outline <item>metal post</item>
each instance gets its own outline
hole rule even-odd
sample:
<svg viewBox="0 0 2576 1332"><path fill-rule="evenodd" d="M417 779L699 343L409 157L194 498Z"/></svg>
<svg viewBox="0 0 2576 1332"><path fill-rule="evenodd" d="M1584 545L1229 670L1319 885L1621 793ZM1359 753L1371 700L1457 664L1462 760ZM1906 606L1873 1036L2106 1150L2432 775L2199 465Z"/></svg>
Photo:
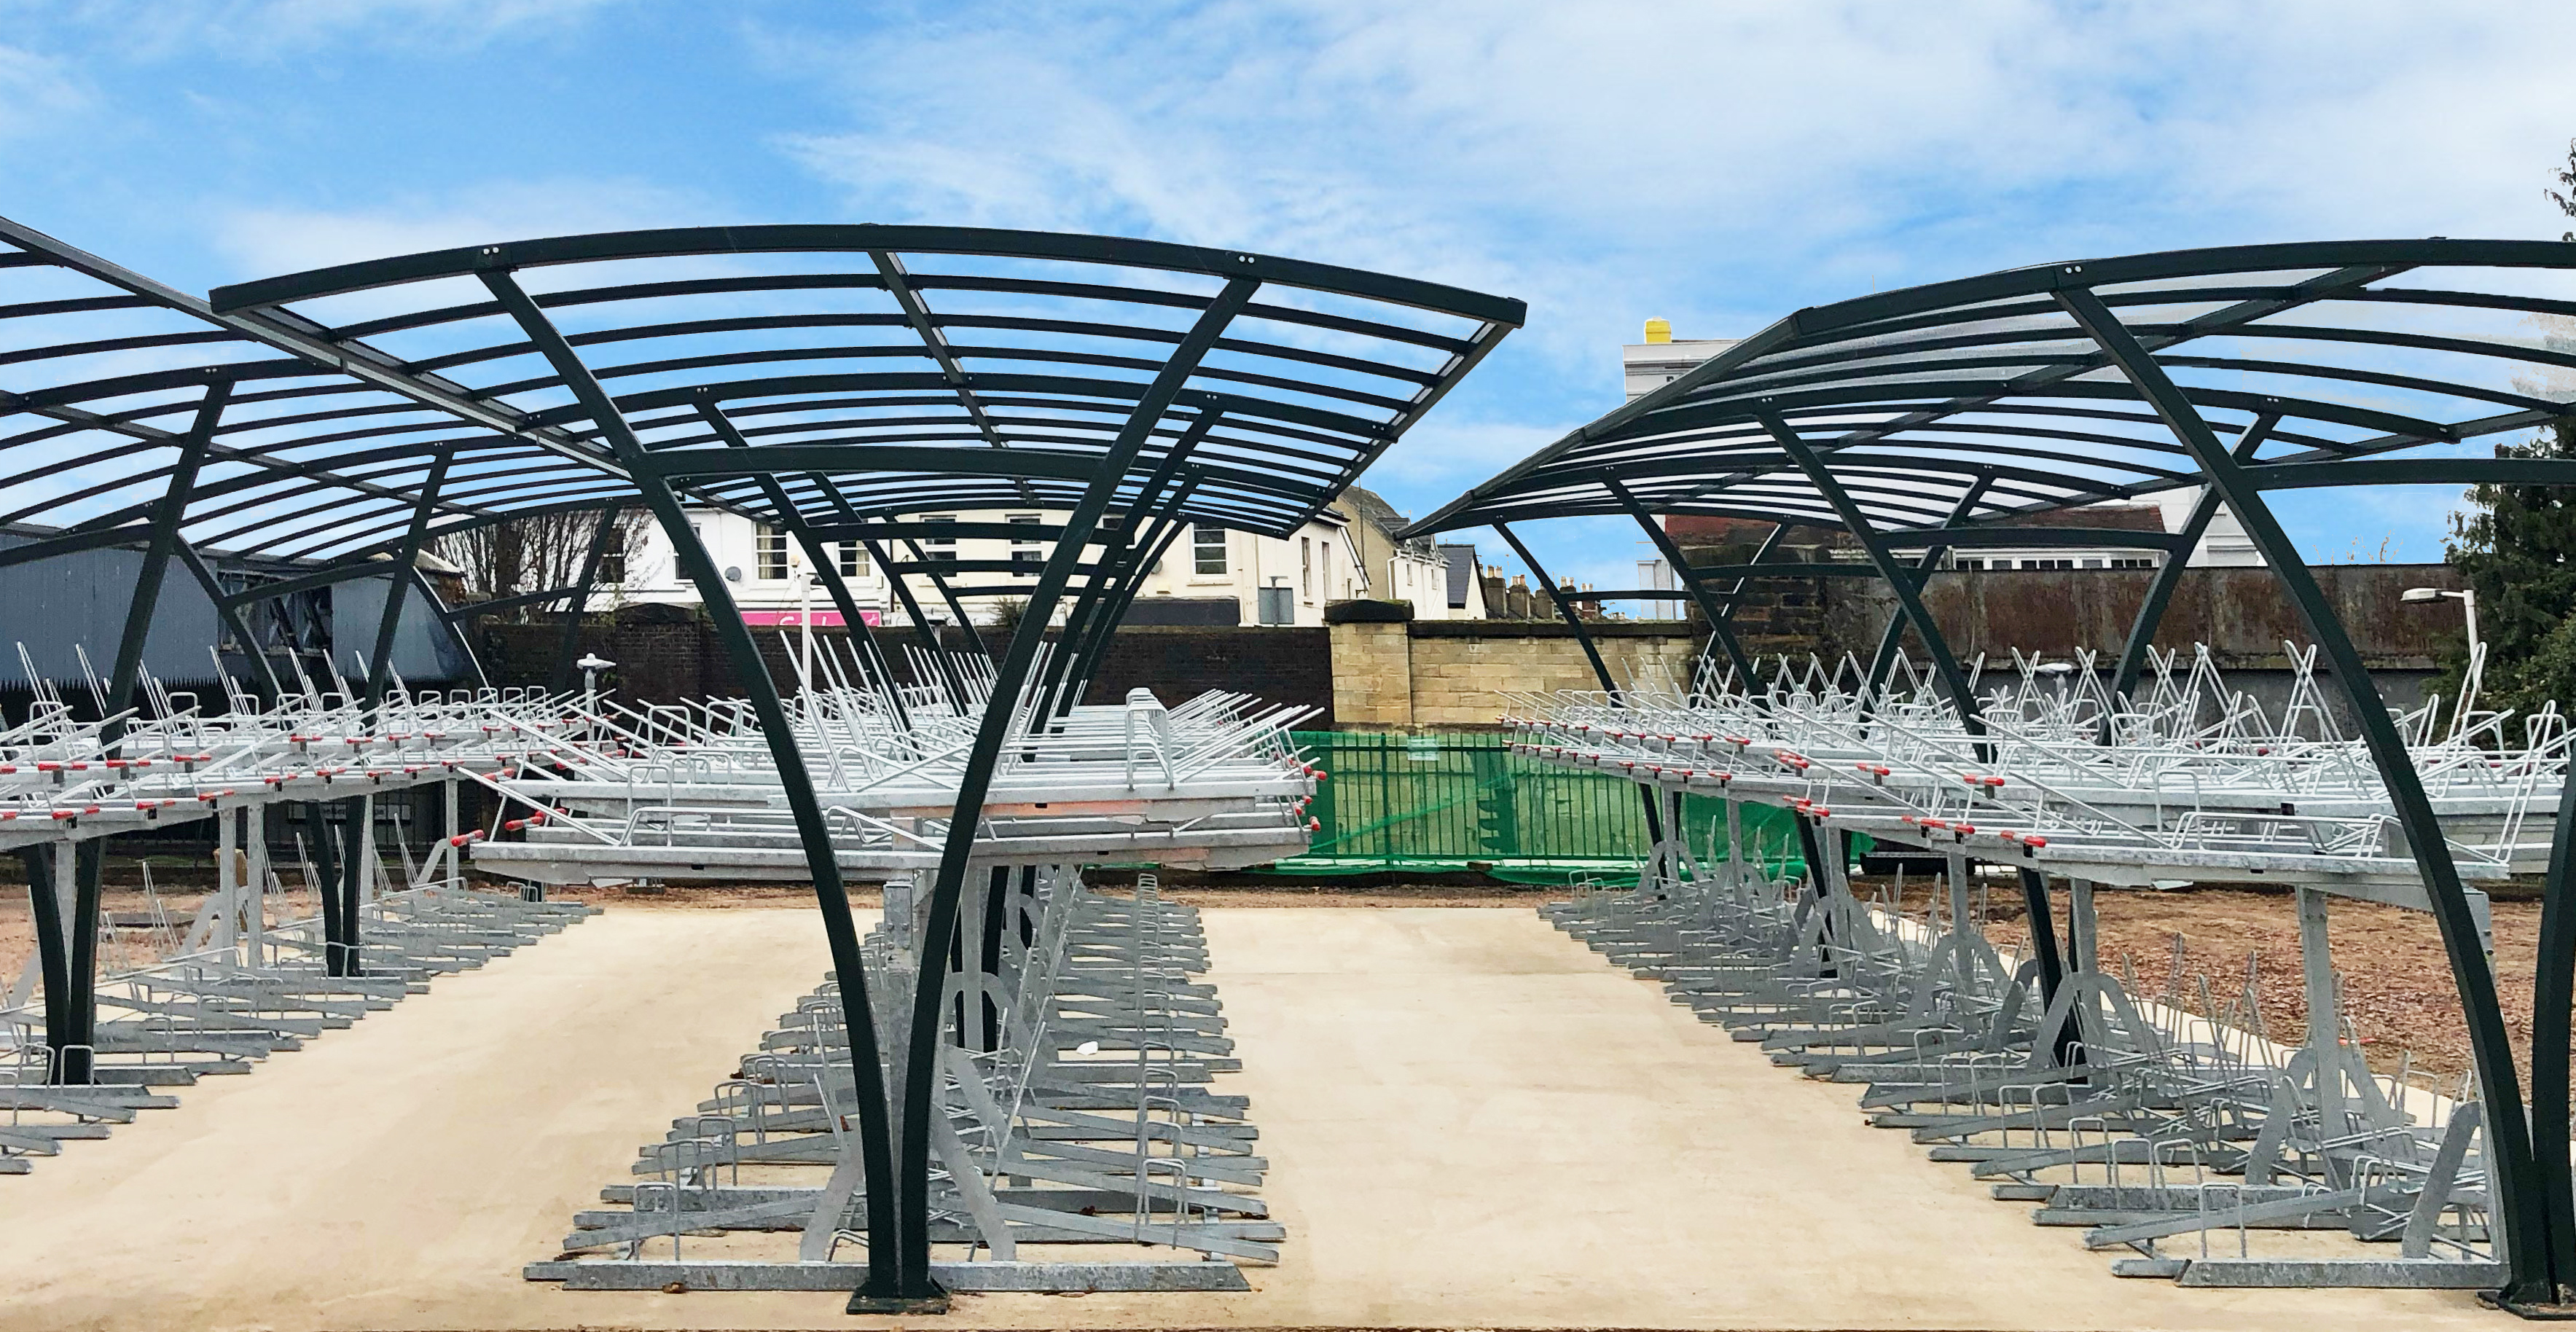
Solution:
<svg viewBox="0 0 2576 1332"><path fill-rule="evenodd" d="M1142 553L1133 560L1124 584L1108 607L1097 612L1086 643L1078 650L1077 660L1068 668L1073 684L1063 705L1068 712L1079 700L1081 693L1095 677L1100 663L1149 571L1163 558L1186 525L1175 520L1164 521L1154 539L1142 547ZM1186 492L1173 501L1176 505L1184 501Z"/></svg>
<svg viewBox="0 0 2576 1332"><path fill-rule="evenodd" d="M1864 712L1872 707L1892 669L1908 620L1901 614L1891 616L1870 664L1861 697ZM1956 526L1965 522L1992 482L1992 475L1980 475L1964 494L1945 521L1945 526ZM1917 560L1918 580L1914 585L1917 593L1951 548L1946 543L1929 546Z"/></svg>
<svg viewBox="0 0 2576 1332"><path fill-rule="evenodd" d="M1944 636L1924 606L1913 583L1889 549L1877 538L1873 525L1811 448L1776 414L1765 412L1760 417L1761 423L1842 520L1845 527L1863 547L1874 567L1895 593L1904 619L1915 628L1970 736L1983 737L1986 733L1974 695ZM1991 761L1993 746L1980 740L1978 747L1981 759Z"/></svg>
<svg viewBox="0 0 2576 1332"><path fill-rule="evenodd" d="M597 510L595 529L587 548L579 575L577 588L564 607L564 618L552 679L552 688L558 693L569 691L574 683L575 661L579 655L579 630L608 545L617 533L621 509L610 507Z"/></svg>
<svg viewBox="0 0 2576 1332"><path fill-rule="evenodd" d="M809 565L842 616L866 670L877 675L879 684L893 696L898 719L908 728L909 721L887 661L833 558L775 476L763 472L757 479L781 523L803 551ZM697 409L710 428L731 447L749 449L750 444L712 398L700 398ZM818 475L814 479L845 509L849 506L827 479ZM804 626L810 637L811 625Z"/></svg>
<svg viewBox="0 0 2576 1332"><path fill-rule="evenodd" d="M112 715L129 708L170 559L180 544L178 534L206 452L234 387L228 376L209 383L187 435L182 440L163 496L152 521L148 543L129 604L109 685L106 704ZM69 974L65 978L69 1025L58 1031L49 1026L48 1043L59 1052L78 1046L60 1058L61 1076L65 1082L87 1084L91 1075L89 1049L95 1045L96 932L100 908L103 843L84 840L75 855L74 928L68 947ZM123 719L111 715L102 728L101 739L107 753L116 754L125 728Z"/></svg>
<svg viewBox="0 0 2576 1332"><path fill-rule="evenodd" d="M266 653L241 617L238 606L228 602L217 576L184 540L176 544L174 552L196 579L227 628L242 645L245 656L255 663L269 688L269 697L272 701L285 695L286 691Z"/></svg>
<svg viewBox="0 0 2576 1332"><path fill-rule="evenodd" d="M2204 489L2177 535L2176 545L2156 574L2136 614L2111 684L2111 694L2118 699L2130 696L2144 668L2146 654L2171 599L2187 569L2189 559L2223 501L2215 486ZM2241 438L2233 453L2239 461L2250 461L2278 423L2278 413L2267 413L2257 419ZM2107 719L2103 739L2109 743Z"/></svg>
<svg viewBox="0 0 2576 1332"><path fill-rule="evenodd" d="M1681 550L1664 528L1653 520L1653 516L1615 476L1604 474L1603 483L1628 511L1686 587L1692 600L1710 624L1712 637L1727 655L1749 693L1752 680L1752 667L1716 599L1690 569Z"/></svg>
<svg viewBox="0 0 2576 1332"><path fill-rule="evenodd" d="M930 947L943 947L955 934L967 866L992 774L1009 740L1018 695L1043 638L1043 630L1101 516L1154 425L1169 411L1192 373L1260 284L1255 279L1239 276L1210 301L1137 402L1120 433L1105 454L1041 574L994 679L991 699L980 720L975 743L960 778L924 938ZM942 969L926 964L920 970L912 1018L904 1094L901 1182L906 1223L901 1238L901 1292L928 1296L935 1288L929 1273L929 1119L942 1073L938 1053Z"/></svg>
<svg viewBox="0 0 2576 1332"><path fill-rule="evenodd" d="M96 978L101 909L99 890L104 844L102 839L88 839L69 844L70 856L56 854L54 864L57 908L66 896L71 902L68 935L68 972L63 994L69 1040L56 1041L49 1030L49 1042L57 1052L58 1081L72 1086L92 1083L96 1016Z"/></svg>
<svg viewBox="0 0 2576 1332"><path fill-rule="evenodd" d="M2576 1166L2571 1165L2570 1123L2571 1103L2569 1049L2576 1018L2576 900L2576 817L2576 779L2563 782L2546 874L2535 975L2531 1063L2532 1138L2536 1172L2547 1202L2553 1271L2560 1274L2576 1273Z"/></svg>
<svg viewBox="0 0 2576 1332"><path fill-rule="evenodd" d="M912 552L915 562L923 567L923 572L932 582L952 616L974 650L989 659L990 655L966 610L958 599L944 576L938 572L917 539L906 538L905 543Z"/></svg>
<svg viewBox="0 0 2576 1332"><path fill-rule="evenodd" d="M1498 521L1491 525L1531 571L1533 577L1545 587L1561 618L1567 623L1591 666L1597 679L1613 706L1625 707L1623 693L1616 684L1579 613L1557 584L1505 523ZM1652 791L1641 785L1639 791L1644 800L1644 816L1651 847L1659 847L1664 839L1661 816Z"/></svg>
<svg viewBox="0 0 2576 1332"><path fill-rule="evenodd" d="M648 451L583 362L507 271L485 270L481 279L531 338L600 429L672 544L681 569L695 584L761 726L805 852L838 983L856 1093L869 1225L869 1276L860 1296L892 1300L898 1296L896 1253L899 1243L887 1102L864 961L831 836L795 737L767 670L724 583L664 478L649 469Z"/></svg>
<svg viewBox="0 0 2576 1332"><path fill-rule="evenodd" d="M2112 312L2088 289L2057 291L2057 301L2114 362L2190 453L2280 580L2345 695L2390 798L2408 846L2418 864L2456 981L2483 1095L2490 1173L2509 1271L2501 1299L2510 1303L2555 1304L2561 1284L2543 1189L2536 1178L2532 1137L2491 967L2439 818L2424 791L2410 754L2355 647L2245 466L2232 456L2194 406Z"/></svg>
<svg viewBox="0 0 2576 1332"><path fill-rule="evenodd" d="M386 597L363 684L363 716L370 726L389 681L389 666L402 609L412 581L405 571L414 570L434 512L437 496L453 458L452 448L438 451L427 475L408 530L391 567L394 571L387 581Z"/></svg>
<svg viewBox="0 0 2576 1332"><path fill-rule="evenodd" d="M23 847L19 853L26 872L43 989L49 1059L48 1081L60 1080L61 1049L70 1042L64 1038L74 1022L68 941L66 901L58 889L57 848L49 843Z"/></svg>
<svg viewBox="0 0 2576 1332"><path fill-rule="evenodd" d="M434 608L437 623L473 673L478 687L490 688L490 678L473 646L460 629L458 621L445 613L446 608L416 563L409 571L410 581L422 596L424 604Z"/></svg>
<svg viewBox="0 0 2576 1332"><path fill-rule="evenodd" d="M897 572L885 548L872 539L864 539L862 543L885 575L891 589L929 653L943 683L962 710L968 705L969 697L963 677L948 659L945 647L928 621L904 574Z"/></svg>

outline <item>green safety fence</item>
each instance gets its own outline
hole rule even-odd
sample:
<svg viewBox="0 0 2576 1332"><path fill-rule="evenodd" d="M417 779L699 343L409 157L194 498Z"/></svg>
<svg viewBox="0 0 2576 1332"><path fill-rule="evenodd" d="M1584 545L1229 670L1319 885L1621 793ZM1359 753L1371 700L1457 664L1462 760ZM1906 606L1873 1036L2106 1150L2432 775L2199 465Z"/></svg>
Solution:
<svg viewBox="0 0 2576 1332"><path fill-rule="evenodd" d="M1478 871L1504 881L1549 884L1633 874L1648 852L1643 806L1636 784L1605 773L1574 771L1510 752L1507 736L1485 733L1399 734L1345 731L1301 731L1292 737L1326 775L1308 812L1320 823L1307 854L1281 861L1264 872L1302 876L1413 871ZM1739 806L1745 856L1779 873L1804 872L1793 816L1786 810L1749 803ZM1728 830L1722 801L1687 794L1682 801L1683 830L1693 854L1716 860L1726 857Z"/></svg>

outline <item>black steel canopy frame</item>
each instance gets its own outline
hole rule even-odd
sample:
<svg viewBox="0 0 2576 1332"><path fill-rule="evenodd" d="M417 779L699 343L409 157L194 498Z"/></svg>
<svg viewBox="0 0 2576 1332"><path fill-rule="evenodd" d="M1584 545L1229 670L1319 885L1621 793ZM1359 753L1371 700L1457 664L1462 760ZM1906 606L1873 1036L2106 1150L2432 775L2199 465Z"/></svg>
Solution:
<svg viewBox="0 0 2576 1332"><path fill-rule="evenodd" d="M1077 598L1047 690L1079 690L1142 575L1186 522L1285 536L1309 520L1524 320L1522 303L1431 283L1244 252L1051 233L873 225L712 228L556 238L399 257L225 287L200 301L11 222L0 228L0 318L41 321L35 352L0 355L0 498L32 497L0 521L49 525L0 564L125 544L186 559L231 624L245 602L401 568L433 537L534 514L594 509L601 523L578 584L443 613L447 622L516 601L586 600L615 510L652 512L705 605L764 732L802 841L834 962L857 1081L870 1273L852 1311L923 1308L941 1299L929 1269L927 1108L937 1091L941 966L921 968L898 1145L857 934L822 810L767 668L684 507L711 506L780 526L802 544L874 668L890 670L820 540L862 541L922 628L906 574L927 574L962 622L961 596L898 518L946 508L1039 507L1067 514L994 679L933 887L930 948L952 936L982 799L1014 728L1048 726L1057 706L1014 711L1059 601ZM311 572L228 596L206 576L198 551L301 561ZM380 697L404 580L397 574L364 679L369 703ZM84 376L98 355L142 351L174 363L169 370ZM119 663L137 659L152 602L139 589ZM9 277L44 278L31 300L10 297ZM894 539L912 544L909 566L887 560ZM86 994L87 960L60 987Z"/></svg>
<svg viewBox="0 0 2576 1332"><path fill-rule="evenodd" d="M2576 418L2576 352L2550 331L2576 314L2576 244L2432 239L2226 247L2034 266L1800 310L1523 460L1407 530L1406 536L1548 516L1644 512L1739 517L1846 530L1900 601L1880 656L1911 626L1967 719L1975 706L1915 591L1928 569L1898 565L1897 552L1988 545L2135 545L2164 552L2118 659L2113 688L2129 693L2186 561L2224 504L2278 578L2348 701L2421 873L2451 968L2482 1092L2507 1281L2496 1301L2522 1311L2559 1306L2576 1283L2576 1184L2570 1177L2568 1045L2576 983L2576 797L2561 809L2546 886L2528 1104L2459 870L2400 736L2357 651L2269 502L2273 490L2396 484L2576 484L2576 462L2468 456L2484 440ZM2179 531L2136 535L2082 527L2083 505L2204 486ZM2064 526L2052 532L2016 524L2052 513ZM1684 570L1688 584L1732 571Z"/></svg>

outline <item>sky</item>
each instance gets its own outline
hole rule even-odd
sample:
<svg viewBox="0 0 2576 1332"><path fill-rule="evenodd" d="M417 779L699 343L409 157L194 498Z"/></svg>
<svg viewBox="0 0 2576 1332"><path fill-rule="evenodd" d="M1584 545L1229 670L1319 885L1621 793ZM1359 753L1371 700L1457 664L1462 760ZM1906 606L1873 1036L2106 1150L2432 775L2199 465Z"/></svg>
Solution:
<svg viewBox="0 0 2576 1332"><path fill-rule="evenodd" d="M1618 347L1660 316L1682 337L1743 336L1804 305L2024 264L2199 245L2358 237L2556 237L2570 224L2542 194L2576 137L2576 6L2562 4L2244 3L1518 3L1514 0L1271 3L719 5L571 0L0 0L0 213L188 290L347 260L437 247L628 227L764 222L923 222L1090 231L1262 251L1443 281L1526 300L1530 322L1363 479L1417 517L1620 401ZM2282 516L2315 559L2439 560L2451 495L2417 490L2296 496ZM1555 573L1602 585L1631 585L1642 546L1622 521L1564 520L1526 530Z"/></svg>

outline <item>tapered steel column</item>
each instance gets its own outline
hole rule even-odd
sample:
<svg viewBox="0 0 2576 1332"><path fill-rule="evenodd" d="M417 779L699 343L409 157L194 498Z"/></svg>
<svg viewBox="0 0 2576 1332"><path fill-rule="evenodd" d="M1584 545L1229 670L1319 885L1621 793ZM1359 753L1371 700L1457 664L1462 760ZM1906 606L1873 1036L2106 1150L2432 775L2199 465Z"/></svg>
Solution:
<svg viewBox="0 0 2576 1332"><path fill-rule="evenodd" d="M1901 613L1891 616L1872 659L1862 692L1861 705L1865 712L1873 706L1892 668L1908 621ZM1992 476L1980 476L1964 494L1945 521L1945 526L1956 526L1965 522L1992 482ZM1918 580L1927 580L1951 547L1946 544L1937 544L1927 548L1917 560ZM1919 594L1923 581L1913 584Z"/></svg>
<svg viewBox="0 0 2576 1332"><path fill-rule="evenodd" d="M25 869L42 985L49 1057L47 1081L61 1081L61 1047L69 1041L56 1042L55 1035L70 1032L77 1018L65 916L69 905L58 891L55 844L37 844L20 849L20 857Z"/></svg>
<svg viewBox="0 0 2576 1332"><path fill-rule="evenodd" d="M1625 708L1624 694L1609 671L1578 611L1553 579L1505 523L1497 521L1491 524L1546 590L1561 618L1568 624L1612 705ZM1664 839L1661 811L1655 789L1640 784L1637 789L1643 799L1645 823L1652 846L1660 846Z"/></svg>
<svg viewBox="0 0 2576 1332"><path fill-rule="evenodd" d="M765 472L756 477L785 530L796 540L817 580L821 581L842 617L864 667L892 697L899 722L908 728L910 723L896 684L874 636L829 551L817 537L776 477ZM711 429L732 448L752 447L712 398L700 398L698 410ZM812 478L846 509L846 502L824 477Z"/></svg>
<svg viewBox="0 0 2576 1332"><path fill-rule="evenodd" d="M564 606L564 620L551 679L553 689L559 693L571 690L575 681L581 623L609 543L617 533L621 509L603 508L597 511L595 528L587 548L577 582L577 589Z"/></svg>
<svg viewBox="0 0 2576 1332"><path fill-rule="evenodd" d="M228 376L211 382L200 400L189 433L183 437L162 498L150 526L150 534L128 607L106 697L111 716L101 730L102 747L109 754L119 753L126 723L114 715L130 707L170 559L181 544L179 533L206 452L234 388ZM74 859L75 879L72 930L67 956L69 972L65 977L67 1027L57 1030L48 1022L47 1044L56 1052L57 1077L68 1084L90 1083L96 1034L96 944L102 886L103 840L81 841Z"/></svg>
<svg viewBox="0 0 2576 1332"><path fill-rule="evenodd" d="M1752 678L1751 664L1733 634L1727 618L1711 593L1691 571L1678 545L1647 509L1615 476L1604 475L1603 483L1628 511L1687 589L1691 599L1709 623L1712 637L1726 654L1749 692Z"/></svg>
<svg viewBox="0 0 2576 1332"><path fill-rule="evenodd" d="M1924 606L1915 585L1887 547L1878 539L1874 526L1805 441L1778 415L1765 412L1760 418L1765 428L1841 519L1845 527L1863 547L1873 565L1897 597L1903 618L1915 628L1969 734L1980 737L1987 733L1971 688L1938 626ZM1977 747L1982 759L1991 760L1992 745L1980 742Z"/></svg>
<svg viewBox="0 0 2576 1332"><path fill-rule="evenodd" d="M2148 649L2171 600L2187 570L2190 555L2195 551L2223 501L2216 487L2205 487L2177 535L2176 546L2156 573L2135 616L2110 687L2114 697L2125 698L2132 693L2142 673ZM2278 413L2265 413L2250 426L2232 453L2240 461L2250 461L2279 422ZM2106 718L2105 743L2110 738Z"/></svg>
<svg viewBox="0 0 2576 1332"><path fill-rule="evenodd" d="M2426 796L2411 755L2351 640L2243 463L2233 457L2198 411L2113 313L2088 289L2057 291L2058 302L2118 367L2199 464L2213 491L2230 507L2287 592L2344 693L2385 786L2412 855L2418 864L2456 981L2483 1095L2489 1176L2509 1267L2502 1298L2514 1302L2555 1304L2563 1277L2556 1269L2545 1192L2536 1176L2533 1140L2488 958L2439 818Z"/></svg>
<svg viewBox="0 0 2576 1332"><path fill-rule="evenodd" d="M240 615L238 606L228 602L218 578L197 553L183 540L176 545L174 552L195 578L214 606L226 627L242 645L245 656L255 663L269 688L270 701L283 697L286 691L265 651Z"/></svg>
<svg viewBox="0 0 2576 1332"><path fill-rule="evenodd" d="M1168 513L1157 520L1160 525L1129 561L1127 576L1107 606L1098 611L1072 664L1067 668L1072 680L1061 709L1068 713L1096 677L1098 668L1150 570L1163 558L1186 525ZM1175 494L1174 506L1184 503L1196 480Z"/></svg>
<svg viewBox="0 0 2576 1332"><path fill-rule="evenodd" d="M873 540L863 540L863 544L887 578L890 587L931 656L934 668L959 709L968 708L971 702L964 680L947 657L945 649L927 620L917 599L906 582L906 575L896 572L883 547Z"/></svg>
<svg viewBox="0 0 2576 1332"><path fill-rule="evenodd" d="M748 633L722 577L691 528L667 481L650 469L648 452L625 418L552 323L505 270L485 270L480 277L569 387L606 439L673 546L679 567L696 587L762 729L805 852L836 975L855 1085L869 1227L869 1276L861 1295L892 1299L897 1286L898 1231L888 1109L863 956L830 833L797 742L763 660Z"/></svg>
<svg viewBox="0 0 2576 1332"><path fill-rule="evenodd" d="M2545 883L2535 976L2531 1064L2532 1137L2536 1171L2546 1197L2553 1270L2563 1283L2576 1270L2576 1165L2571 1165L2570 1121L2571 1105L2569 1050L2576 1014L2576 934L2576 854L2576 779L2562 783Z"/></svg>
<svg viewBox="0 0 2576 1332"><path fill-rule="evenodd" d="M917 539L905 537L905 544L911 550L915 563L921 566L923 575L929 578L959 627L976 653L989 659L990 655L965 608L955 595L945 577L938 572ZM935 643L938 639L934 630L930 636Z"/></svg>
<svg viewBox="0 0 2576 1332"><path fill-rule="evenodd" d="M472 645L458 627L458 621L446 614L446 608L416 563L409 571L410 582L423 599L423 605L434 607L436 622L473 674L476 686L490 688L490 678Z"/></svg>
<svg viewBox="0 0 2576 1332"><path fill-rule="evenodd" d="M925 960L950 947L958 926L960 895L992 775L1017 721L1016 704L1052 613L1101 517L1156 423L1171 409L1191 374L1260 285L1254 278L1234 278L1210 301L1139 399L1057 541L1000 665L958 788L923 939ZM943 1071L938 1055L945 970L926 962L920 969L905 1069L901 1180L904 1229L899 1291L908 1297L935 1291L929 1270L929 1118Z"/></svg>
<svg viewBox="0 0 2576 1332"><path fill-rule="evenodd" d="M368 662L366 679L362 682L364 714L371 725L389 683L391 658L401 615L412 581L407 571L415 569L434 513L437 497L454 456L452 449L438 452L426 477L409 527L395 557L372 649Z"/></svg>

